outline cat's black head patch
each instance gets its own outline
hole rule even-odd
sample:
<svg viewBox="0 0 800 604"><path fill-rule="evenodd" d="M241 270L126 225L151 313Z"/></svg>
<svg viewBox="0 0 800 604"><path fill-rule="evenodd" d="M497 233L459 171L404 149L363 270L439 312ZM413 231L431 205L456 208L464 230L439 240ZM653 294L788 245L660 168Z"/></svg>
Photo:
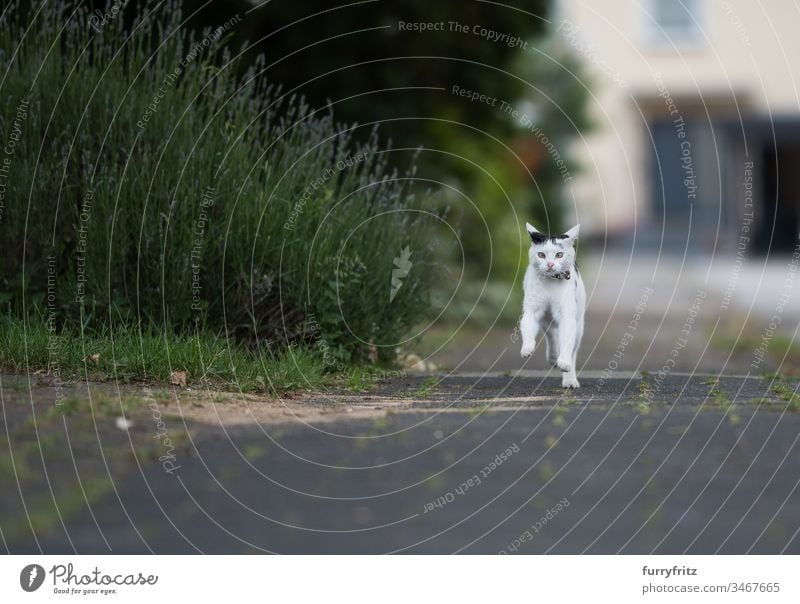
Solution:
<svg viewBox="0 0 800 604"><path fill-rule="evenodd" d="M530 235L532 242L537 245L542 244L548 241L556 241L562 239L566 239L567 235L563 234L559 235L551 235L538 232L531 232Z"/></svg>

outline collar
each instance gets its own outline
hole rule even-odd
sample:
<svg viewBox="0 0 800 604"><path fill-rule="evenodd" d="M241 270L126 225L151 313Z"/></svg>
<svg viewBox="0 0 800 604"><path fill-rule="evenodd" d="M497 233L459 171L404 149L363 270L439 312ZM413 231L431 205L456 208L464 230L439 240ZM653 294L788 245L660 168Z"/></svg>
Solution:
<svg viewBox="0 0 800 604"><path fill-rule="evenodd" d="M553 274L554 275L546 275L550 278L556 280L570 280L571 276L571 274L570 270L567 270L562 272Z"/></svg>

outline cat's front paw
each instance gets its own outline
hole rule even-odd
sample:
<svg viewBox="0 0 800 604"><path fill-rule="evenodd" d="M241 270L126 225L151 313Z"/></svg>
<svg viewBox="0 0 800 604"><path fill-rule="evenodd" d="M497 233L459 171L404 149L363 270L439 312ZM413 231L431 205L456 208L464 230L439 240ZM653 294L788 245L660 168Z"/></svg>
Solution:
<svg viewBox="0 0 800 604"><path fill-rule="evenodd" d="M565 374L562 378L562 387L565 388L571 389L575 388L576 389L580 387L580 385L577 379L573 377L567 377Z"/></svg>
<svg viewBox="0 0 800 604"><path fill-rule="evenodd" d="M521 352L521 357L526 358L530 357L533 353L535 348L535 343L527 343L522 345Z"/></svg>
<svg viewBox="0 0 800 604"><path fill-rule="evenodd" d="M559 358L556 362L556 366L563 372L571 372L573 368L571 360L562 358Z"/></svg>

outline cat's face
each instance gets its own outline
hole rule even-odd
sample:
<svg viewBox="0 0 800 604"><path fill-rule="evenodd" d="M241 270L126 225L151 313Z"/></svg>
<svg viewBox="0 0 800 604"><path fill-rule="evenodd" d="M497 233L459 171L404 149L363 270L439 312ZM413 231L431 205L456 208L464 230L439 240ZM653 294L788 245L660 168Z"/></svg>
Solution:
<svg viewBox="0 0 800 604"><path fill-rule="evenodd" d="M531 266L541 274L547 276L552 276L573 269L575 260L575 250L574 246L579 232L579 225L575 226L562 235L546 235L538 231L527 222L526 227L532 241L529 251L529 261Z"/></svg>

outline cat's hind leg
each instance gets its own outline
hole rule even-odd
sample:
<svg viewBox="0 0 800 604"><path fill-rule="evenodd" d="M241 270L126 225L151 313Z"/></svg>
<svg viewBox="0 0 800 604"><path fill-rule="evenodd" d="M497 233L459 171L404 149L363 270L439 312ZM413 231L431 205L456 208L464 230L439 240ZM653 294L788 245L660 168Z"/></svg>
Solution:
<svg viewBox="0 0 800 604"><path fill-rule="evenodd" d="M555 366L557 362L559 354L558 329L554 322L551 324L546 331L546 342L547 346L546 351L546 357L549 364Z"/></svg>
<svg viewBox="0 0 800 604"><path fill-rule="evenodd" d="M577 353L583 333L583 321L579 319L576 331L572 353L572 359L571 370L562 374L562 387L567 388L579 388L580 386L579 382L577 379Z"/></svg>

